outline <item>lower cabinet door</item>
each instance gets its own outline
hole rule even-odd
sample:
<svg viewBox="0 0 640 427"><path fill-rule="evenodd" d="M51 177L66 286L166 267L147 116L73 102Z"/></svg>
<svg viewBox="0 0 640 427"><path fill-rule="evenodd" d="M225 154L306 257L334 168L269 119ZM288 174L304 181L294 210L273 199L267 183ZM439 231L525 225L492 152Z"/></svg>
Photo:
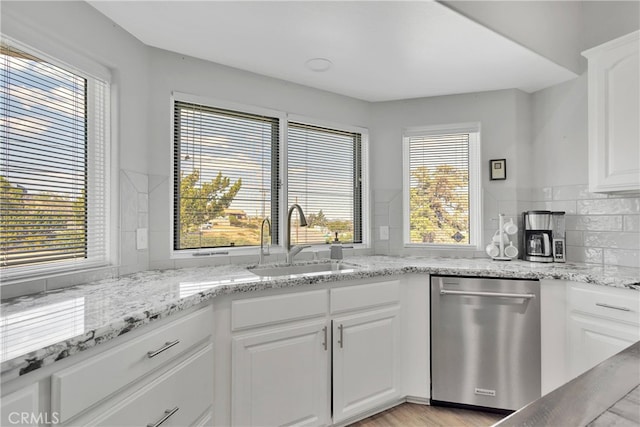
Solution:
<svg viewBox="0 0 640 427"><path fill-rule="evenodd" d="M40 412L39 407L39 388L38 383L30 385L11 394L3 396L0 400L0 426L37 426L41 424L57 424L59 420L58 414L49 412Z"/></svg>
<svg viewBox="0 0 640 427"><path fill-rule="evenodd" d="M213 403L213 348L210 344L188 358L136 392L123 401L93 420L89 425L116 427L117 426L190 426L203 417L204 412L209 409Z"/></svg>
<svg viewBox="0 0 640 427"><path fill-rule="evenodd" d="M571 379L579 375L636 342L640 339L640 325L636 325L597 317L575 312L570 312L568 324L569 346L569 352L568 368Z"/></svg>
<svg viewBox="0 0 640 427"><path fill-rule="evenodd" d="M233 337L232 350L232 424L236 426L296 426L300 425L317 426L330 424L329 389L329 351L330 345L326 320L298 323Z"/></svg>
<svg viewBox="0 0 640 427"><path fill-rule="evenodd" d="M400 333L399 308L394 307L337 317L333 321L333 422L337 423L400 398Z"/></svg>

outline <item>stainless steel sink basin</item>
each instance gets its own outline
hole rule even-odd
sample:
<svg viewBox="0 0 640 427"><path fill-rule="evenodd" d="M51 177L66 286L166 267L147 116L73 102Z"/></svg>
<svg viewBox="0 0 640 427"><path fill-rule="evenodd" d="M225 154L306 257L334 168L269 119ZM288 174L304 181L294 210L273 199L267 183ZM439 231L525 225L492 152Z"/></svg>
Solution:
<svg viewBox="0 0 640 427"><path fill-rule="evenodd" d="M297 276L313 276L329 274L337 274L357 271L354 266L335 263L318 263L314 264L304 264L287 266L259 267L247 269L252 273L258 276L263 277Z"/></svg>

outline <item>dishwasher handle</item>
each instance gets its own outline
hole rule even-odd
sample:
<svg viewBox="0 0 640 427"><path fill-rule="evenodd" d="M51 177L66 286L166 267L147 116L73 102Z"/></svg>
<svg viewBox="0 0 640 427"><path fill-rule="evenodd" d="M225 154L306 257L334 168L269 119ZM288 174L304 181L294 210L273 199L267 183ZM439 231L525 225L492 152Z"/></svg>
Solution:
<svg viewBox="0 0 640 427"><path fill-rule="evenodd" d="M512 298L516 298L531 299L535 298L535 294L525 293L508 293L494 292L472 291L462 291L441 289L440 292L441 295L451 295L472 296L491 297Z"/></svg>

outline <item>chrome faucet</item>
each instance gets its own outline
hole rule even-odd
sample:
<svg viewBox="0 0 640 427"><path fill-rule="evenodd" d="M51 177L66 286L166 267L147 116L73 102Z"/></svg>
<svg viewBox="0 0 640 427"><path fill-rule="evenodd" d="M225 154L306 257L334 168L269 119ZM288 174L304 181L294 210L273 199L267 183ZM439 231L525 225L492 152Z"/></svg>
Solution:
<svg viewBox="0 0 640 427"><path fill-rule="evenodd" d="M287 252L286 255L286 263L291 264L295 255L297 254L305 248L310 247L309 245L301 246L291 246L291 221L292 213L294 209L298 210L300 220L299 225L302 227L307 227L307 222L305 216L301 207L296 203L295 203L289 208L287 222L286 247Z"/></svg>
<svg viewBox="0 0 640 427"><path fill-rule="evenodd" d="M259 264L263 264L264 262L264 256L269 254L268 246L267 245L267 250L265 254L264 247L264 228L265 222L268 226L269 231L269 235L271 235L271 224L269 219L268 218L264 218L261 224L260 233L260 251Z"/></svg>

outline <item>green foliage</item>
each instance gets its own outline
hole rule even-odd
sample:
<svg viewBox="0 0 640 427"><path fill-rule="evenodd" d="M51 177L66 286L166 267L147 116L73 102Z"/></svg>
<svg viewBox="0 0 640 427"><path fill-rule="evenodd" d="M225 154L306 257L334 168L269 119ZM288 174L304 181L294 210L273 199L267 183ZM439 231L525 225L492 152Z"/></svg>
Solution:
<svg viewBox="0 0 640 427"><path fill-rule="evenodd" d="M197 247L201 245L191 246L185 246L192 239L186 239L189 233L197 232L201 224L221 216L230 205L242 186L241 177L231 186L230 178L222 176L220 171L215 178L208 182L200 182L200 171L196 169L189 174L181 177L180 188L180 220L181 248ZM236 220L232 216L231 220Z"/></svg>
<svg viewBox="0 0 640 427"><path fill-rule="evenodd" d="M328 222L321 208L320 211L316 214L311 214L307 215L307 222L309 227L315 227L313 226L323 227L327 227Z"/></svg>
<svg viewBox="0 0 640 427"><path fill-rule="evenodd" d="M418 243L454 244L458 243L452 236L458 232L465 237L460 243L469 243L469 225L468 172L449 165L440 165L434 171L424 167L418 167L412 172L413 184L410 190L410 226L411 242Z"/></svg>
<svg viewBox="0 0 640 427"><path fill-rule="evenodd" d="M74 256L84 256L84 249L86 245L86 197L84 192L78 197L72 198L59 194L46 192L38 193L29 193L0 175L0 201L1 205L0 226L0 243L5 264L10 265L12 255L22 251L31 250L35 256L45 255L45 251L53 256L57 250L60 255L66 253L65 249L73 248Z"/></svg>

